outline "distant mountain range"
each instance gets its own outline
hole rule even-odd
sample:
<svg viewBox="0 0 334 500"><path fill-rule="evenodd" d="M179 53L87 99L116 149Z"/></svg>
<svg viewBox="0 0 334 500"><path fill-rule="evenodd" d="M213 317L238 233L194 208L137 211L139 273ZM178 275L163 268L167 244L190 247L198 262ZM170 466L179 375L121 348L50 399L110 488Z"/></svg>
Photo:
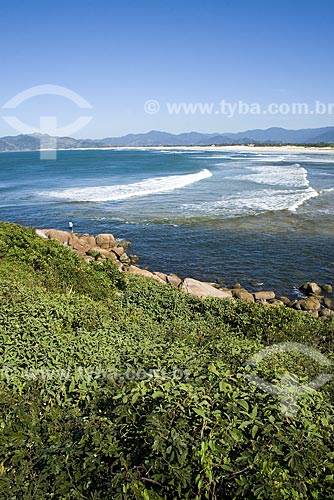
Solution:
<svg viewBox="0 0 334 500"><path fill-rule="evenodd" d="M321 143L328 144L334 144L334 126L311 129L290 130L282 128L271 128L264 130L258 129L235 133L215 133L209 134L194 132L178 134L156 131L140 134L130 134L120 137L110 137L102 139L76 139L69 137L57 137L57 149L99 148L110 146L136 147L143 146L190 146L246 144L304 144L308 145ZM43 148L53 148L54 138L47 135L34 134L30 135L7 136L0 138L0 152L40 150L41 137L43 139Z"/></svg>
<svg viewBox="0 0 334 500"><path fill-rule="evenodd" d="M33 134L29 135L23 135L0 137L0 152L11 151L25 151L38 150L40 149L41 139L43 139L43 149L54 148L54 138L45 134ZM93 147L101 147L101 141L96 141L76 139L69 137L62 137L60 138L56 137L58 149L86 148Z"/></svg>

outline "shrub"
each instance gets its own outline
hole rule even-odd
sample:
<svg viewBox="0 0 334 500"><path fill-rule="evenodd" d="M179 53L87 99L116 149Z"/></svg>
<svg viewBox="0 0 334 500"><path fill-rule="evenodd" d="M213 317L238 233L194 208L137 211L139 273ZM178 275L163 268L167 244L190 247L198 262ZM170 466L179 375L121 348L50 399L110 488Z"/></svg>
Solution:
<svg viewBox="0 0 334 500"><path fill-rule="evenodd" d="M252 355L268 345L284 341L300 342L314 347L333 359L333 321L323 322L308 315L281 308L268 308L235 300L203 299L187 296L175 288L136 276L123 277L111 262L86 264L60 244L36 238L32 230L0 223L0 330L2 357L0 440L0 497L6 499L142 499L146 500L203 499L329 499L334 497L333 383L299 399L299 411L293 416L282 415L280 400L250 383L246 377L251 371L274 384L286 370L296 372L300 381L307 382L323 370L317 362L297 353L272 356L252 369L245 363Z"/></svg>

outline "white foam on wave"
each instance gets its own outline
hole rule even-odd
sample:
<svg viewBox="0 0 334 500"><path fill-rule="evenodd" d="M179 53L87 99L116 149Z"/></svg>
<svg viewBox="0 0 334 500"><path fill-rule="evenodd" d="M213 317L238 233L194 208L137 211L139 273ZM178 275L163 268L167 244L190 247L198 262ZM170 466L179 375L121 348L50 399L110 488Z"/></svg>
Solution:
<svg viewBox="0 0 334 500"><path fill-rule="evenodd" d="M232 161L233 160L245 160L258 163L259 162L269 162L267 161L276 162L281 162L286 160L286 157L282 155L272 155L274 154L268 155L253 155L253 154L250 156L231 156Z"/></svg>
<svg viewBox="0 0 334 500"><path fill-rule="evenodd" d="M247 184L241 183L239 192L227 194L221 199L211 202L197 203L182 206L187 211L194 212L194 211L228 215L239 215L254 214L266 211L271 211L286 210L295 211L304 203L310 199L319 195L320 193L311 187L307 175L307 170L297 163L292 165L253 165L244 167L246 174L228 177L228 179L233 181L237 180L246 181ZM253 189L250 189L249 181L255 184Z"/></svg>
<svg viewBox="0 0 334 500"><path fill-rule="evenodd" d="M298 190L292 189L286 190L268 189L243 191L235 194L226 196L222 199L211 202L206 202L198 204L185 204L181 207L185 212L194 215L194 212L202 213L204 212L213 215L235 216L255 214L268 211L272 211L287 210L294 211L306 201L320 194L311 187L304 190Z"/></svg>
<svg viewBox="0 0 334 500"><path fill-rule="evenodd" d="M197 156L192 156L192 160L193 158L198 159L225 159L232 160L234 159L230 156L222 155L210 155L206 156L201 155Z"/></svg>
<svg viewBox="0 0 334 500"><path fill-rule="evenodd" d="M88 202L96 202L119 201L134 197L139 197L168 192L183 188L189 185L207 178L211 177L212 173L208 169L204 169L199 172L191 174L150 178L136 183L106 186L98 186L71 188L59 190L39 192L40 195L62 200Z"/></svg>
<svg viewBox="0 0 334 500"><path fill-rule="evenodd" d="M307 170L297 163L296 164L287 166L279 166L281 167L271 165L259 166L248 166L244 168L251 173L233 177L232 179L235 179L254 182L254 183L278 186L295 187L309 187L309 182L307 176Z"/></svg>
<svg viewBox="0 0 334 500"><path fill-rule="evenodd" d="M334 162L334 157L333 155L329 155L325 157L327 158L316 158L309 156L304 156L298 157L298 161L305 162L311 164L317 165L318 164L328 164L332 165Z"/></svg>
<svg viewBox="0 0 334 500"><path fill-rule="evenodd" d="M169 154L184 154L184 151L180 151L176 149L165 150L165 149L159 149L155 150L151 150L156 153Z"/></svg>

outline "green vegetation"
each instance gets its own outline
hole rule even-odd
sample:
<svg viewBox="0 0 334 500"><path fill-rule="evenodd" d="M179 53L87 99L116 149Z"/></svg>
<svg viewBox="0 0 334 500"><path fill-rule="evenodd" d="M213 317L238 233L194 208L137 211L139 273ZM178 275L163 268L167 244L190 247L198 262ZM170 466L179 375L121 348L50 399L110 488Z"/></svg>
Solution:
<svg viewBox="0 0 334 500"><path fill-rule="evenodd" d="M255 353L269 345L285 341L299 342L316 348L333 360L334 321L324 322L286 308L268 308L235 300L199 299L186 295L174 288L135 276L124 276L109 262L87 264L57 242L39 239L32 230L0 223L0 331L2 356L0 442L0 498L13 500L134 499L152 500L197 499L334 499L334 425L333 382L299 400L299 412L293 417L282 416L279 398L268 394L248 381L244 375L255 373L269 381L278 381L285 370L296 373L304 383L325 370L313 360L297 353L276 354L252 368L245 362Z"/></svg>

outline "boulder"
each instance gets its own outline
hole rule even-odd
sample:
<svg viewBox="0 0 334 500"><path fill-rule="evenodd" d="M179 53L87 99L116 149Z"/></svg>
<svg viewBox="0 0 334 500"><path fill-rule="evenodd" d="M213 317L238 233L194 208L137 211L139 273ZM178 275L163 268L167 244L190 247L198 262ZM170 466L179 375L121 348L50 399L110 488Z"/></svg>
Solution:
<svg viewBox="0 0 334 500"><path fill-rule="evenodd" d="M130 272L128 273L139 275L150 278L155 279L157 279L155 278L153 273L149 271L144 269L140 269L139 267L132 265L127 269L127 272Z"/></svg>
<svg viewBox="0 0 334 500"><path fill-rule="evenodd" d="M277 299L271 299L268 303L270 306L275 307L279 307L284 305L284 304L281 300Z"/></svg>
<svg viewBox="0 0 334 500"><path fill-rule="evenodd" d="M178 287L182 284L182 280L175 274L169 274L171 275L167 275L167 282L171 285L177 287Z"/></svg>
<svg viewBox="0 0 334 500"><path fill-rule="evenodd" d="M319 295L321 292L321 288L317 283L313 282L305 282L300 288L301 291L306 295L313 295L311 294Z"/></svg>
<svg viewBox="0 0 334 500"><path fill-rule="evenodd" d="M109 254L108 250L105 250L100 247L96 246L92 246L94 247L91 247L87 253L89 254L87 255L91 255L98 252L98 254L99 252L102 256L104 252L108 252Z"/></svg>
<svg viewBox="0 0 334 500"><path fill-rule="evenodd" d="M68 245L75 250L81 254L83 254L87 253L90 249L92 245L87 244L86 240L79 237L75 234L71 233L69 235L68 241Z"/></svg>
<svg viewBox="0 0 334 500"><path fill-rule="evenodd" d="M229 291L220 290L206 283L190 278L186 278L183 283L182 288L186 293L196 296L203 297L216 297L224 299L226 298L231 299L233 294Z"/></svg>
<svg viewBox="0 0 334 500"><path fill-rule="evenodd" d="M125 249L129 248L131 246L131 242L129 241L121 240L119 241L117 246L121 246L122 247Z"/></svg>
<svg viewBox="0 0 334 500"><path fill-rule="evenodd" d="M95 247L96 245L95 237L88 234L86 234L81 236L80 235L79 240L80 242L83 246L91 248L91 247Z"/></svg>
<svg viewBox="0 0 334 500"><path fill-rule="evenodd" d="M116 245L116 241L113 235L111 234L100 234L95 237L96 245L100 247L105 249L109 249L115 247Z"/></svg>
<svg viewBox="0 0 334 500"><path fill-rule="evenodd" d="M259 291L253 293L254 297L257 302L265 301L275 299L275 293L272 291Z"/></svg>
<svg viewBox="0 0 334 500"><path fill-rule="evenodd" d="M329 318L333 316L334 315L334 311L330 310L332 309L322 308L324 309L319 310L319 315L320 317Z"/></svg>
<svg viewBox="0 0 334 500"><path fill-rule="evenodd" d="M58 241L62 244L67 243L69 243L69 238L70 234L68 232L59 230L51 229L46 231L46 236L50 239Z"/></svg>
<svg viewBox="0 0 334 500"><path fill-rule="evenodd" d="M334 300L329 298L325 297L322 302L323 302L324 306L329 309L334 309Z"/></svg>
<svg viewBox="0 0 334 500"><path fill-rule="evenodd" d="M160 283L167 284L166 278L165 280L162 276L163 274L164 273L154 272L152 277L154 280Z"/></svg>
<svg viewBox="0 0 334 500"><path fill-rule="evenodd" d="M280 297L279 298L279 299L283 304L287 306L291 306L291 301L288 297L282 296Z"/></svg>
<svg viewBox="0 0 334 500"><path fill-rule="evenodd" d="M218 283L214 282L202 282L213 287L217 289L223 290L225 291L229 291L229 289L224 287L221 287Z"/></svg>
<svg viewBox="0 0 334 500"><path fill-rule="evenodd" d="M125 249L123 247L119 246L117 247L112 248L112 252L113 252L119 257L120 257L125 253Z"/></svg>
<svg viewBox="0 0 334 500"><path fill-rule="evenodd" d="M122 263L129 262L129 260L130 260L128 256L124 251L123 254L120 255L119 259Z"/></svg>
<svg viewBox="0 0 334 500"><path fill-rule="evenodd" d="M44 239L47 239L48 238L46 234L46 231L45 230L35 229L35 231L36 235Z"/></svg>
<svg viewBox="0 0 334 500"><path fill-rule="evenodd" d="M161 272L154 272L153 274L158 277L160 282L167 283L167 275Z"/></svg>
<svg viewBox="0 0 334 500"><path fill-rule="evenodd" d="M244 289L233 288L231 291L233 297L248 302L254 302L255 300L253 294Z"/></svg>
<svg viewBox="0 0 334 500"><path fill-rule="evenodd" d="M91 256L95 254L95 253L99 253L100 255L112 260L116 262L117 258L114 253L102 248L98 247L95 246L90 248L87 253Z"/></svg>
<svg viewBox="0 0 334 500"><path fill-rule="evenodd" d="M318 311L320 308L320 302L318 298L313 296L314 297L309 297L306 299L300 300L299 303L301 310L306 311Z"/></svg>
<svg viewBox="0 0 334 500"><path fill-rule="evenodd" d="M242 284L236 283L232 286L232 289L241 289L242 288L241 285Z"/></svg>
<svg viewBox="0 0 334 500"><path fill-rule="evenodd" d="M139 259L137 255L133 254L130 254L129 257L131 264L135 264L133 265L137 264Z"/></svg>
<svg viewBox="0 0 334 500"><path fill-rule="evenodd" d="M333 291L332 285L328 284L326 284L322 286L322 290L326 293L331 294Z"/></svg>

